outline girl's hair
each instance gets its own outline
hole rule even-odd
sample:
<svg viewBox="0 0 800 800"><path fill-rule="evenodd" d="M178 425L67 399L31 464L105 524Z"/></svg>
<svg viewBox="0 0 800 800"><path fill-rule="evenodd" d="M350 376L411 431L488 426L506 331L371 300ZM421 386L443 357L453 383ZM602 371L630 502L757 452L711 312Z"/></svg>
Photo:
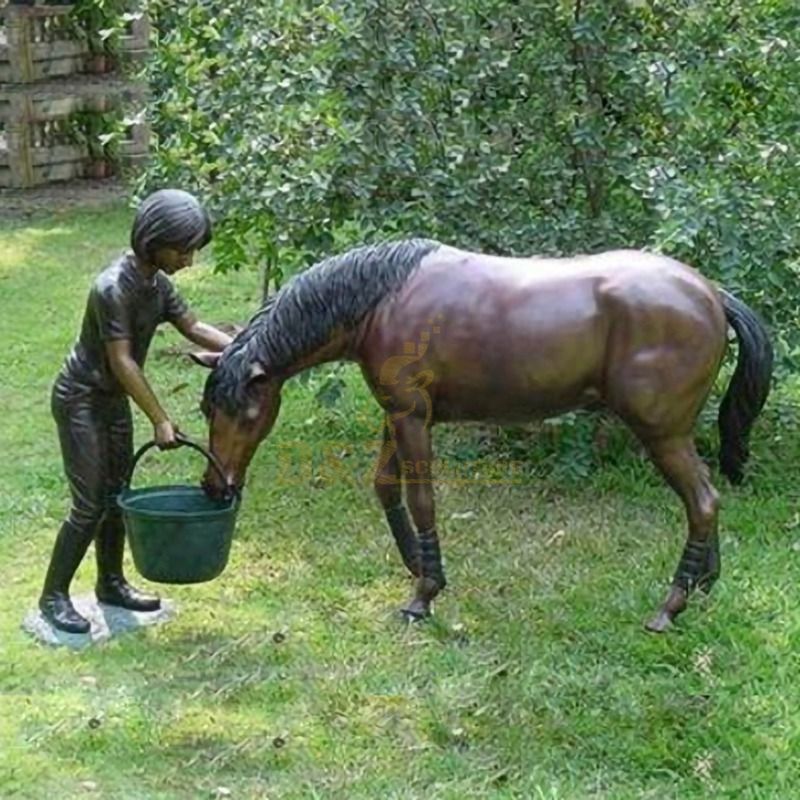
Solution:
<svg viewBox="0 0 800 800"><path fill-rule="evenodd" d="M131 232L131 245L136 255L146 261L152 261L155 252L162 247L173 247L182 251L201 249L212 239L211 223L207 212L194 196L185 191L173 189L164 189L153 193L143 200L138 209Z"/></svg>

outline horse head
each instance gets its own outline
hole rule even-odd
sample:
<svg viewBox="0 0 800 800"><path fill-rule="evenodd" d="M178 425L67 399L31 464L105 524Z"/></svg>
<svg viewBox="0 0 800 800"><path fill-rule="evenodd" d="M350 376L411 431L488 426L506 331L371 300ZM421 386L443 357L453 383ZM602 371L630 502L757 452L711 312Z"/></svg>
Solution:
<svg viewBox="0 0 800 800"><path fill-rule="evenodd" d="M222 472L209 465L203 477L202 486L210 496L220 497L243 488L247 469L259 444L270 432L275 422L280 407L281 381L270 375L260 362L254 360L248 364L245 372L238 375L234 393L217 391L220 382L231 377L221 375L219 364L221 353L198 353L191 356L196 363L211 370L206 382L201 408L209 426L209 447L221 466ZM219 402L220 396L235 397L235 402Z"/></svg>

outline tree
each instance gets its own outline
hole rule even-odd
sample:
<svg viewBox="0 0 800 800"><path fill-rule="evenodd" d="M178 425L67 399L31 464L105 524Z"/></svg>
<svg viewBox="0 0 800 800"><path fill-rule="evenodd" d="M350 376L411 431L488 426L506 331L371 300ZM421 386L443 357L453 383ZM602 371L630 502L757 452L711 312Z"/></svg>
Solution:
<svg viewBox="0 0 800 800"><path fill-rule="evenodd" d="M800 12L791 0L735 1L724 6L690 0L481 0L365 0L361 2L289 0L267 6L239 0L154 0L158 39L150 69L157 148L141 189L172 182L200 192L218 220L215 253L220 269L258 263L271 279L346 246L389 235L424 234L462 246L505 252L561 254L619 246L655 247L695 265L758 307L778 329L782 356L798 361L798 220L800 213L797 109L800 105Z"/></svg>

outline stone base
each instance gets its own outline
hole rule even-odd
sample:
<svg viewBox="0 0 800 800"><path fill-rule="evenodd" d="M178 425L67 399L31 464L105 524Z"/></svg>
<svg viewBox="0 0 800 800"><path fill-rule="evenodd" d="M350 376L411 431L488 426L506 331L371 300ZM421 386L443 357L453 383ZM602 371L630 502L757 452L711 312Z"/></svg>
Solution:
<svg viewBox="0 0 800 800"><path fill-rule="evenodd" d="M54 646L65 646L72 649L79 649L143 627L163 623L175 616L177 609L173 601L162 599L160 609L154 612L135 612L97 602L96 596L92 593L72 597L73 604L78 612L90 622L91 626L90 632L86 634L75 634L62 631L54 627L44 619L38 608L29 612L23 620L22 628L42 643Z"/></svg>

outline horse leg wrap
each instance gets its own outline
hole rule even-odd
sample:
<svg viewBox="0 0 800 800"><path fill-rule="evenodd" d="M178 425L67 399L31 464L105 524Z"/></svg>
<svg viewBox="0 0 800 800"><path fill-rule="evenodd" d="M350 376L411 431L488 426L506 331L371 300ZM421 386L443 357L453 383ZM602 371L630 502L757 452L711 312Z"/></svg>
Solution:
<svg viewBox="0 0 800 800"><path fill-rule="evenodd" d="M403 505L398 505L386 510L386 517L400 554L405 565L413 575L419 576L421 571L420 562L420 554L417 539L408 517L408 513Z"/></svg>
<svg viewBox="0 0 800 800"><path fill-rule="evenodd" d="M439 591L445 588L446 582L442 565L440 548L437 534L435 528L428 530L419 532L419 543L421 562L422 578L429 578L436 582Z"/></svg>
<svg viewBox="0 0 800 800"><path fill-rule="evenodd" d="M720 548L718 535L714 534L708 546L706 554L703 572L698 582L698 589L707 594L719 578L721 570Z"/></svg>
<svg viewBox="0 0 800 800"><path fill-rule="evenodd" d="M702 577L706 567L708 546L707 542L698 542L689 540L686 544L672 583L687 592L691 591Z"/></svg>

